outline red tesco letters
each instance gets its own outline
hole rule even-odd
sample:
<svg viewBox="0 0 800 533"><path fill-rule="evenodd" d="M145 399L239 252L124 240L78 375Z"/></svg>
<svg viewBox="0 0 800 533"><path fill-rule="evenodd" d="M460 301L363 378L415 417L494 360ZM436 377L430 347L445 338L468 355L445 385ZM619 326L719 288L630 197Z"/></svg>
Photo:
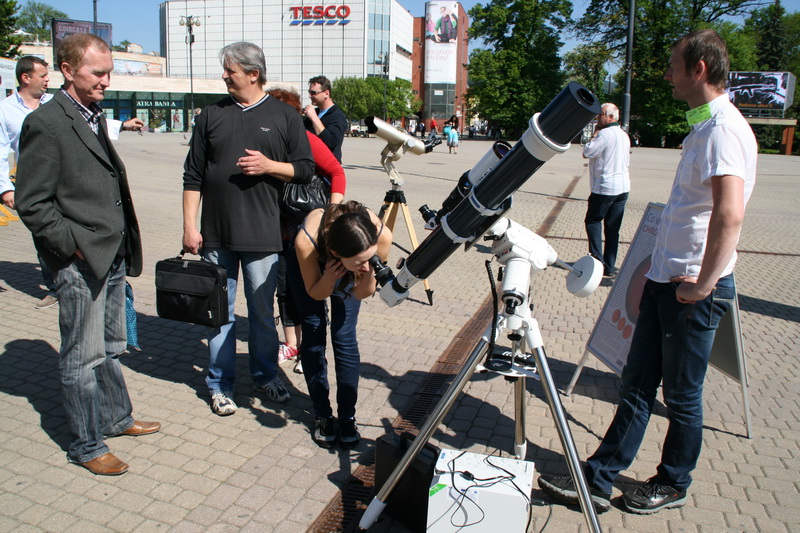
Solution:
<svg viewBox="0 0 800 533"><path fill-rule="evenodd" d="M334 5L324 6L318 5L316 6L295 6L289 7L292 13L294 19L320 19L325 18L330 19L337 18L346 19L350 14L351 10L349 6L345 5L338 6Z"/></svg>

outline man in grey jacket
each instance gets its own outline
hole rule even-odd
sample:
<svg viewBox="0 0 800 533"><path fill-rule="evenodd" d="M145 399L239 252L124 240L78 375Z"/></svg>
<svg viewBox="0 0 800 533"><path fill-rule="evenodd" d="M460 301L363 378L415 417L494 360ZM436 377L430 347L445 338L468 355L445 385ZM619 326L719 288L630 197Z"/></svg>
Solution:
<svg viewBox="0 0 800 533"><path fill-rule="evenodd" d="M55 57L66 81L52 100L29 115L23 123L17 177L16 203L20 217L32 233L37 250L54 273L60 306L59 319L61 342L59 367L63 404L72 438L67 455L69 461L81 465L97 475L118 475L127 471L128 465L110 453L104 441L106 436L151 434L160 430L160 423L135 421L131 415L132 407L118 357L127 347L125 316L125 274L137 276L142 271L142 247L125 168L109 139L106 121L98 103L103 100L113 67L111 52L105 42L92 34L76 34L64 39Z"/></svg>

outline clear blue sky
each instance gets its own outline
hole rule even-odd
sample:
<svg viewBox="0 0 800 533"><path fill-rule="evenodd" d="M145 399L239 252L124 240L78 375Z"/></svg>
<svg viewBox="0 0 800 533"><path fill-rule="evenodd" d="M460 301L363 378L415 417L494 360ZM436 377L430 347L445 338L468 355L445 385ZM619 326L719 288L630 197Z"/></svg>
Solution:
<svg viewBox="0 0 800 533"><path fill-rule="evenodd" d="M158 6L164 0L97 0L98 21L111 23L113 27L113 40L115 44L127 40L141 45L146 52L153 51L159 52L159 29ZM70 18L91 21L93 17L93 0L40 0L66 13ZM416 17L424 16L424 0L398 0ZM589 4L590 0L572 0L575 17L583 12ZM788 12L800 11L800 0L783 0L782 4ZM487 4L488 0L481 2L477 0L462 0L461 5L468 10L477 3ZM575 46L576 42L564 38L566 44L564 52ZM28 0L17 0L21 8ZM330 0L319 3L331 3Z"/></svg>

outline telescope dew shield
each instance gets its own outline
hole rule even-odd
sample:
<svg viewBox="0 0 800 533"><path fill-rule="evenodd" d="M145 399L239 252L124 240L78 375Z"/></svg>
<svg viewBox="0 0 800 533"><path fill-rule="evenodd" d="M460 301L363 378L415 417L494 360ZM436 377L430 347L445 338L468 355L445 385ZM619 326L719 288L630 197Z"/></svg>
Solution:
<svg viewBox="0 0 800 533"><path fill-rule="evenodd" d="M456 207L442 219L441 223L406 260L403 270L392 284L393 290L408 289L414 280L426 279L458 248L459 244L470 239L488 216L493 216L507 198L515 192L552 156L568 149L570 143L601 110L600 103L590 91L577 82L570 82L542 112L533 116L526 131L520 140L505 157L500 160Z"/></svg>
<svg viewBox="0 0 800 533"><path fill-rule="evenodd" d="M382 138L395 147L394 150L404 147L404 151L410 151L418 155L423 155L426 153L424 144L405 132L386 122L374 116L368 116L365 120L368 129L368 133L377 135Z"/></svg>

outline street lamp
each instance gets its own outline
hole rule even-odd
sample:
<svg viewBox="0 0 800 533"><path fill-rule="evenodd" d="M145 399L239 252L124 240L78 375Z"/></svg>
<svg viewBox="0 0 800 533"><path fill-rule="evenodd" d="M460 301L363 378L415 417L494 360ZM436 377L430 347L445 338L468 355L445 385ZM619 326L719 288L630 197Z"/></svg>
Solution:
<svg viewBox="0 0 800 533"><path fill-rule="evenodd" d="M382 75L384 78L384 98L383 96L384 104L384 108L383 119L387 121L387 112L386 95L388 79L389 69L389 52L380 52L378 58L379 62L382 66Z"/></svg>
<svg viewBox="0 0 800 533"><path fill-rule="evenodd" d="M189 67L190 89L190 107L189 120L191 124L194 112L193 77L192 46L194 40L193 29L194 25L198 27L202 24L198 17L193 16L181 16L180 19L179 24L186 27L187 33L186 42L189 48Z"/></svg>

